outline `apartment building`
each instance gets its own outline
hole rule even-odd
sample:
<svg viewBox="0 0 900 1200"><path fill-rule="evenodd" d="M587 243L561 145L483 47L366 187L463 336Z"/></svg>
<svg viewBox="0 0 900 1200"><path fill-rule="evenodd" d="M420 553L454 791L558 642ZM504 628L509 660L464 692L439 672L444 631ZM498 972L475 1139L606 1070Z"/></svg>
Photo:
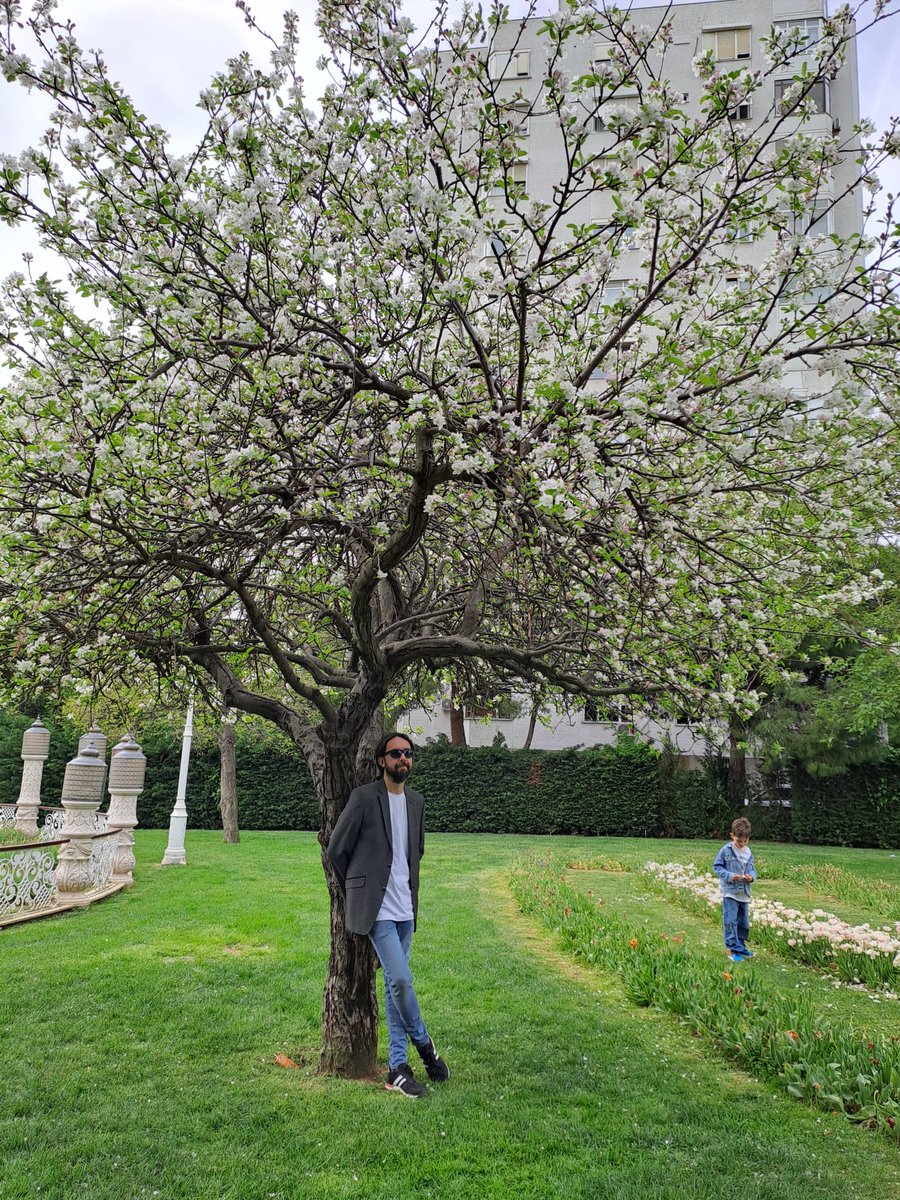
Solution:
<svg viewBox="0 0 900 1200"><path fill-rule="evenodd" d="M702 85L694 67L697 57L709 52L722 72L745 68L760 72L762 86L730 114L731 120L750 129L772 129L773 145L799 131L814 137L836 138L841 149L830 178L823 178L806 228L816 234L850 235L861 230L862 208L859 189L851 187L858 174L854 128L859 119L857 61L853 44L841 69L812 88L802 115L795 111L790 92L793 79L811 59L827 16L824 0L702 0L698 2L631 9L631 22L656 31L666 23L671 31L658 55L648 54L646 64L636 68L633 88L618 88L609 107L640 104L647 65L674 87L686 115L700 117ZM531 731L531 745L538 750L611 744L622 731L631 731L660 747L667 740L686 758L701 758L710 743L688 716L669 721L648 716L627 706L599 712L592 704L573 712L549 710L532 729L529 699L514 696L498 701L492 710L462 710L460 716L468 745L489 745L499 732L511 747L521 747ZM509 22L495 36L489 49L489 71L501 98L507 95L521 107L526 156L512 168L510 181L534 201L550 203L566 164L557 117L541 111L540 98L546 75L548 46L539 33L545 17ZM401 727L424 739L450 734L453 703L448 692L428 710L419 708L405 714ZM565 71L572 77L587 74L611 54L612 42L598 37L566 44ZM616 259L615 273L604 283L604 299L611 302L641 273L641 250L625 248ZM775 27L791 35L791 61L773 70L766 57L763 40ZM609 188L587 194L580 203L585 222L608 219L615 200ZM600 154L614 140L601 108L588 116L592 152ZM808 387L801 364L792 369L789 383L800 394L812 394L821 381ZM763 248L749 240L742 250L749 260ZM504 188L497 186L497 211L504 207ZM483 249L485 259L498 252L490 241ZM763 236L771 245L780 234L774 229Z"/></svg>
<svg viewBox="0 0 900 1200"><path fill-rule="evenodd" d="M672 38L650 62L656 74L667 80L681 97L685 114L700 117L701 83L694 70L694 60L709 50L720 69L748 68L765 76L762 88L731 114L734 120L754 128L790 116L788 93L794 74L801 72L820 38L827 8L823 0L702 0L698 2L631 9L632 23L653 30L669 25ZM528 158L515 168L515 181L527 190L530 199L549 201L566 163L554 114L542 115L535 102L541 93L546 66L547 42L538 35L543 17L506 24L491 44L490 75L510 93L521 93L523 113L533 108L526 125ZM810 92L814 113L780 121L778 137L788 137L799 128L811 136L845 135L848 149L835 168L831 188L823 188L819 204L823 214L819 232L852 232L860 227L861 203L858 194L842 195L859 168L853 159L853 126L859 121L858 74L855 45L849 46L846 64L830 79L817 84ZM614 43L594 37L589 41L569 41L564 67L570 76L585 75L608 56ZM792 33L791 62L773 72L765 56L762 39L774 28ZM609 106L637 104L641 97L642 69L636 66L634 88L618 88ZM608 215L611 196L600 190L586 199L586 218ZM598 154L609 137L602 109L590 118Z"/></svg>

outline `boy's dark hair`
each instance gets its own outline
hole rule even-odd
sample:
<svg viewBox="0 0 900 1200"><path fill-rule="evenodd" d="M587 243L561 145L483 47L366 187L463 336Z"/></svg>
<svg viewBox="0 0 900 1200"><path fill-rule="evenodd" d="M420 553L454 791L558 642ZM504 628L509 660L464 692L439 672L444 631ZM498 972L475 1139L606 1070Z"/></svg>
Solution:
<svg viewBox="0 0 900 1200"><path fill-rule="evenodd" d="M414 744L408 735L395 731L391 731L383 737L376 748L374 756L376 765L378 765L379 760L385 757L387 746L394 738L400 738L406 741L411 750L415 750Z"/></svg>
<svg viewBox="0 0 900 1200"><path fill-rule="evenodd" d="M731 826L731 834L737 837L749 837L751 832L751 824L749 820L741 817L734 820Z"/></svg>

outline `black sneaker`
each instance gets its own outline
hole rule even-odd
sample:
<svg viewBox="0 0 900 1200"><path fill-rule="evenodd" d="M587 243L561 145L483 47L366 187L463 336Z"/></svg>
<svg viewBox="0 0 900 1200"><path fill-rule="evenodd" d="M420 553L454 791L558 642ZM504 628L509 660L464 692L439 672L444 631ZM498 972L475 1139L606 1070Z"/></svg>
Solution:
<svg viewBox="0 0 900 1200"><path fill-rule="evenodd" d="M437 1053L433 1040L429 1037L428 1042L422 1045L414 1044L425 1066L427 1075L432 1082L443 1082L449 1078L450 1072L447 1065Z"/></svg>
<svg viewBox="0 0 900 1200"><path fill-rule="evenodd" d="M389 1071L385 1085L386 1090L396 1091L410 1098L421 1098L427 1096L427 1089L416 1081L408 1064L403 1063L393 1070Z"/></svg>

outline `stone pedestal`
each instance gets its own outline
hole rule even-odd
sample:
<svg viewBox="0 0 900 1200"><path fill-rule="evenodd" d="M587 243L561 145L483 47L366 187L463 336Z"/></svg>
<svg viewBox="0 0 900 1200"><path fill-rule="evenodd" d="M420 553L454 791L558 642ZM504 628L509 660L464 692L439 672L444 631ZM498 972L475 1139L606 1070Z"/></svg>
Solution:
<svg viewBox="0 0 900 1200"><path fill-rule="evenodd" d="M30 728L23 734L21 755L23 760L23 770L16 810L15 828L26 835L36 835L38 831L38 817L43 767L49 752L50 734L38 717Z"/></svg>
<svg viewBox="0 0 900 1200"><path fill-rule="evenodd" d="M110 802L107 817L107 830L119 829L118 845L113 867L112 883L130 885L133 881L133 871L135 864L133 831L137 824L136 807L137 799L143 787L147 759L130 733L112 750L109 777Z"/></svg>
<svg viewBox="0 0 900 1200"><path fill-rule="evenodd" d="M86 894L92 886L91 869L93 835L96 830L95 815L102 800L105 766L96 747L90 739L79 754L67 764L61 802L66 814L61 837L69 840L59 851L55 873L60 902L67 904L88 904L89 900Z"/></svg>

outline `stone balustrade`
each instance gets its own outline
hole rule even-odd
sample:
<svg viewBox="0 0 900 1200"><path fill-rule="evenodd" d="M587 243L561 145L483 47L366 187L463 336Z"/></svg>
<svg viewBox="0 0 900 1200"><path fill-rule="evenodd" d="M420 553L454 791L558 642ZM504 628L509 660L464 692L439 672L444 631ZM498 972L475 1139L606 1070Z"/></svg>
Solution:
<svg viewBox="0 0 900 1200"><path fill-rule="evenodd" d="M109 812L99 812L107 770L104 756L107 740L94 726L79 742L79 754L67 764L60 807L40 805L40 774L49 749L49 733L38 720L23 736L23 782L17 805L0 805L0 832L9 831L14 839L8 844L0 837L0 926L85 906L132 884L135 861L133 851L137 798L143 787L146 758L130 733L114 748L109 775Z"/></svg>

